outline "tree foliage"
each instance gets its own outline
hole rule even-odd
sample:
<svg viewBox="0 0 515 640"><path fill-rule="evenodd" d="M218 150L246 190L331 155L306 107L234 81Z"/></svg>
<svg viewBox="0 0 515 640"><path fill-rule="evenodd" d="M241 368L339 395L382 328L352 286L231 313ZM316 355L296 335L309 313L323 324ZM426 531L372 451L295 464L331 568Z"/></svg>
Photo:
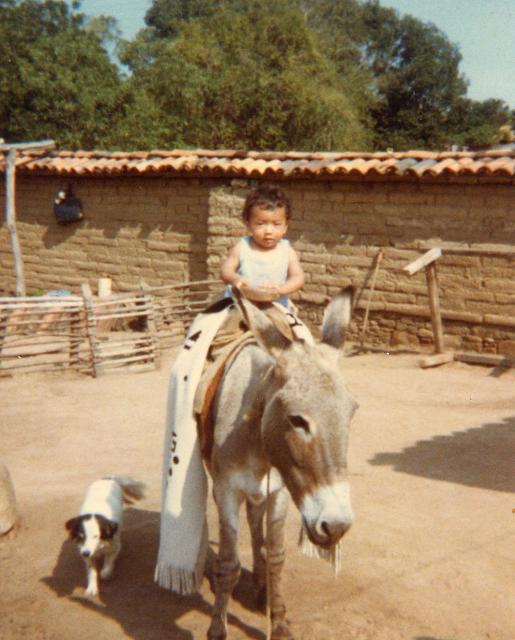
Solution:
<svg viewBox="0 0 515 640"><path fill-rule="evenodd" d="M352 0L305 0L309 24L328 42L325 50L343 75L355 74L360 60L362 72L368 73L372 97L369 103L369 110L373 123L373 147L382 149L444 148L451 145L488 146L498 141L501 135L499 127L509 122L509 109L503 101L492 100L481 103L466 98L467 81L459 69L461 53L434 24L422 22L409 15L401 16L394 9L382 7L377 0L367 0L362 3Z"/></svg>
<svg viewBox="0 0 515 640"><path fill-rule="evenodd" d="M301 13L291 3L264 0L237 7L228 3L215 14L199 15L184 20L177 37L149 37L149 32L143 34L126 49L123 59L131 68L135 79L159 104L170 132L180 144L210 147L230 146L263 149L298 148L309 149L355 148L367 145L366 116L365 106L342 90L344 83L331 62L321 52ZM159 24L159 33L164 32L163 21L152 14L146 18L150 24Z"/></svg>
<svg viewBox="0 0 515 640"><path fill-rule="evenodd" d="M0 136L10 140L54 138L61 147L137 149L185 147L319 150L441 148L452 145L487 146L497 143L513 123L513 114L502 100L472 101L466 96L467 82L460 71L460 52L436 26L381 6L377 0L154 0L146 15L146 27L130 42L121 41L115 20L107 15L91 19L80 12L80 0L67 4L62 0L0 0ZM124 66L114 64L111 58L114 44Z"/></svg>
<svg viewBox="0 0 515 640"><path fill-rule="evenodd" d="M84 28L83 16L71 14L66 4L55 0L15 2L11 0L0 0L0 116L1 136L8 140L21 140L54 139L63 146L71 148L91 148L109 132L120 110L121 80L116 66L111 62L98 36Z"/></svg>
<svg viewBox="0 0 515 640"><path fill-rule="evenodd" d="M454 144L467 147L482 148L490 147L494 144L513 141L513 113L503 101L496 99L490 99L483 101L475 101L463 97L456 105L451 116L451 126Z"/></svg>
<svg viewBox="0 0 515 640"><path fill-rule="evenodd" d="M213 16L223 3L216 0L155 0L146 15L145 20L147 25L154 28L157 38L176 38L179 34L183 23L198 18L205 18Z"/></svg>
<svg viewBox="0 0 515 640"><path fill-rule="evenodd" d="M422 148L446 145L452 130L452 113L458 102L466 93L466 81L458 70L461 56L456 46L449 42L443 33L431 24L426 25L410 16L399 18L394 10L383 8L376 1L364 4L364 21L368 38L365 47L366 60L373 74L379 100L372 111L376 126L376 145L386 147L405 148L411 145Z"/></svg>

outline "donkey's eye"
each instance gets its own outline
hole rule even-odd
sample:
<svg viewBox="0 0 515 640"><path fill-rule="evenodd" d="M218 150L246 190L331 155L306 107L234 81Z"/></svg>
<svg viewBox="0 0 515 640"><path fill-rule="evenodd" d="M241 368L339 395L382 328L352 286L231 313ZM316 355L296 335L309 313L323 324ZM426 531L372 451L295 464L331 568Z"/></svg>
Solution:
<svg viewBox="0 0 515 640"><path fill-rule="evenodd" d="M299 415L288 415L288 419L291 425L295 428L300 429L307 433L310 433L309 423L303 416Z"/></svg>

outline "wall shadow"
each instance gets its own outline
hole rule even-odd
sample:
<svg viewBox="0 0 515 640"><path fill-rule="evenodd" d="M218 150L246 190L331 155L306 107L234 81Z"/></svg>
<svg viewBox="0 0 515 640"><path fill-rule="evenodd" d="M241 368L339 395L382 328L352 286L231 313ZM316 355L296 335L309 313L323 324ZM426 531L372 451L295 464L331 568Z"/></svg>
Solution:
<svg viewBox="0 0 515 640"><path fill-rule="evenodd" d="M71 241L75 249L74 236L81 230L93 233L100 250L94 257L101 272L103 251L107 247L113 252L116 264L126 256L117 246L120 241L130 248L129 254L144 257L153 255L158 256L166 250L172 263L177 259L177 252L188 271L187 280L206 280L208 271L207 260L208 204L210 186L206 183L204 200L199 196L188 196L188 187L183 195L176 179L161 176L140 178L114 177L107 178L84 176L66 180L56 177L19 176L18 178L20 199L18 218L20 222L31 224L35 222L46 226L41 239L46 250L54 250ZM52 211L53 198L59 189L65 188L69 183L83 204L84 218L79 222L67 224L58 224ZM155 241L162 244L163 248L149 248L146 241ZM83 250L84 241L80 236L76 241L78 248ZM172 247L182 245L179 250L165 248L168 243ZM32 194L36 190L40 196L36 202ZM48 206L42 207L40 203L46 201ZM109 272L110 259L105 269ZM205 215L200 211L205 206Z"/></svg>
<svg viewBox="0 0 515 640"><path fill-rule="evenodd" d="M99 596L97 600L83 595L85 586L85 568L74 543L64 540L51 576L42 577L41 581L54 591L59 598L66 597L96 614L115 620L129 637L135 640L161 640L168 637L177 640L194 640L195 636L177 622L188 612L195 611L210 620L212 603L205 600L202 595L180 596L159 587L154 581L154 571L158 548L159 532L159 512L130 508L126 510L122 538L123 549L116 566L113 580L99 583ZM264 640L265 636L262 631L246 624L235 615L229 613L228 622L254 640ZM214 553L211 549L207 569L213 565ZM239 601L245 606L246 598L238 597ZM248 575L243 582L248 582Z"/></svg>
<svg viewBox="0 0 515 640"><path fill-rule="evenodd" d="M368 463L378 466L393 466L393 471L490 490L509 492L515 492L515 416L505 419L501 422L483 424L479 427L472 428L447 435L440 435L427 440L419 441L414 445L395 453L383 452L376 454Z"/></svg>

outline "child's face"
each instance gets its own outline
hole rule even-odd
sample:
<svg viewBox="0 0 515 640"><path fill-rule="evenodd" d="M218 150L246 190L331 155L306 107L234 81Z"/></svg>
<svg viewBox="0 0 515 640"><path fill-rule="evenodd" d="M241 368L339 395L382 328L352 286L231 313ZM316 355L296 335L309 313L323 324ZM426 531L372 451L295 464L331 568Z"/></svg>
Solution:
<svg viewBox="0 0 515 640"><path fill-rule="evenodd" d="M246 224L248 231L256 245L263 250L269 250L275 248L278 242L283 238L287 231L288 225L285 207L278 207L274 209L265 209L258 207L252 207L249 218Z"/></svg>

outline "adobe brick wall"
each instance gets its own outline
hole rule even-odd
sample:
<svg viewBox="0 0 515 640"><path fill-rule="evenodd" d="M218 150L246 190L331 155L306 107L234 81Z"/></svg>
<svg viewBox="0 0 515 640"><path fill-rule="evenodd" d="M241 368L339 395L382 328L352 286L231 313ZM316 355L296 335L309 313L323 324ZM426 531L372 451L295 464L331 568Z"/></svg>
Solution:
<svg viewBox="0 0 515 640"><path fill-rule="evenodd" d="M375 256L382 249L384 257L378 269L365 344L380 347L407 347L424 350L434 349L424 271L409 278L401 268L423 253L420 247L426 243L445 246L459 254L445 254L438 261L439 286L446 344L452 348L515 356L515 206L513 184L417 183L386 181L317 182L298 180L283 184L292 200L293 217L290 225L289 236L300 255L307 281L303 291L294 298L306 317L314 324L320 324L325 297L334 295L341 287L351 283L357 288L358 300L351 338L359 340L369 293ZM245 183L234 182L232 188L220 187L212 191L208 235L209 271L214 276L228 248L244 231L240 218L241 206L248 188Z"/></svg>
<svg viewBox="0 0 515 640"><path fill-rule="evenodd" d="M112 277L114 291L127 291L138 286L141 278L154 285L205 279L207 272L206 239L210 183L193 179L133 178L85 178L72 180L77 195L83 203L85 221L68 225L57 225L52 209L52 203L59 189L67 184L66 180L52 177L16 176L17 225L23 257L27 291L63 288L79 294L81 284L88 281L95 293L98 277ZM15 277L9 236L5 223L0 229L0 291L11 295L15 290ZM3 188L0 200L3 208Z"/></svg>
<svg viewBox="0 0 515 640"><path fill-rule="evenodd" d="M355 285L359 298L350 337L358 340L368 297L374 259L379 249L384 251L371 304L366 344L383 348L434 349L424 272L408 277L401 268L423 253L423 243L441 245L445 250L437 265L446 344L456 349L515 355L515 207L513 182L406 182L390 178L382 180L291 180L281 183L294 204L289 236L300 255L307 277L306 287L295 299L305 317L314 324L320 321L325 300L347 284ZM66 181L57 177L18 175L16 180L18 229L24 261L27 290L66 288L77 294L86 280L95 292L98 277L112 277L114 291L126 291L138 286L141 278L154 285L218 277L220 261L244 230L240 219L241 205L249 187L247 182L216 179L150 177L74 178L73 185L84 206L85 221L67 227L56 224L52 210L52 200ZM12 295L16 287L9 235L4 223L0 228L0 295ZM3 184L0 188L0 205L3 209Z"/></svg>

